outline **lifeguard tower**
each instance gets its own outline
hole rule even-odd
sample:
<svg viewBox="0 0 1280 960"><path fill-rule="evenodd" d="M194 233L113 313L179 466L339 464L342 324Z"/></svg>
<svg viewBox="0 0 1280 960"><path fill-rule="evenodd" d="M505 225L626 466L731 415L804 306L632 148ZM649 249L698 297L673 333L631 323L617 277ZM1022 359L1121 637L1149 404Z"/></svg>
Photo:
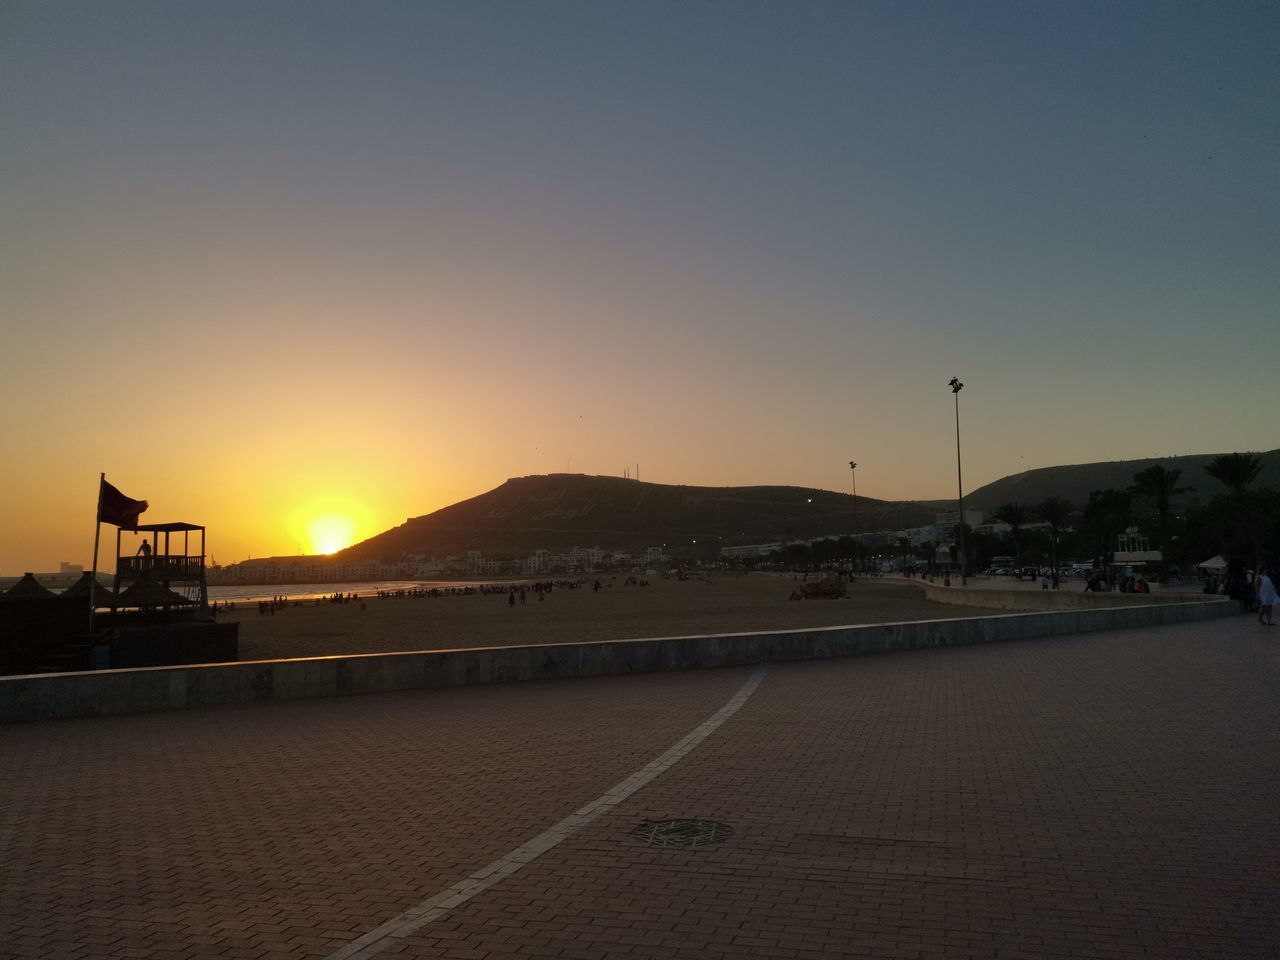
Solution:
<svg viewBox="0 0 1280 960"><path fill-rule="evenodd" d="M183 522L138 524L139 515L148 509L148 502L127 497L100 475L92 570L58 596L40 587L31 574L0 598L0 675L236 661L238 657L238 622L218 623L215 608L209 607L205 562L205 526ZM100 533L103 523L117 526L114 589L106 589L98 580Z"/></svg>
<svg viewBox="0 0 1280 960"><path fill-rule="evenodd" d="M186 522L140 524L117 530L114 584L106 599L94 598L93 607L110 611L97 614L91 667L132 667L234 661L238 656L238 623L218 623L208 601L205 559L205 526Z"/></svg>
<svg viewBox="0 0 1280 960"><path fill-rule="evenodd" d="M109 605L113 607L160 608L194 608L202 612L209 606L205 568L205 527L185 522L139 524L135 530L117 529L115 577L113 591L117 598ZM127 532L141 535L141 544L130 554L122 554L123 535ZM192 535L199 533L198 553L191 553ZM178 547L176 534L181 534L181 551Z"/></svg>

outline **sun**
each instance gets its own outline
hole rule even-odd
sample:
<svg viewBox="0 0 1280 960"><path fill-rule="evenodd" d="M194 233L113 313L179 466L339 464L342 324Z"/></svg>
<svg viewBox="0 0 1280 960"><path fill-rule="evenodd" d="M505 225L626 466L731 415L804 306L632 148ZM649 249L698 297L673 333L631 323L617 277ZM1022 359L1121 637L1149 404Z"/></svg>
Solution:
<svg viewBox="0 0 1280 960"><path fill-rule="evenodd" d="M311 518L306 524L306 531L313 553L322 554L332 554L352 544L356 538L356 521L349 516L338 514L327 514Z"/></svg>
<svg viewBox="0 0 1280 960"><path fill-rule="evenodd" d="M384 528L373 511L361 500L345 495L322 495L298 503L285 519L285 529L291 545L300 553L306 552L310 555L329 555L347 548Z"/></svg>

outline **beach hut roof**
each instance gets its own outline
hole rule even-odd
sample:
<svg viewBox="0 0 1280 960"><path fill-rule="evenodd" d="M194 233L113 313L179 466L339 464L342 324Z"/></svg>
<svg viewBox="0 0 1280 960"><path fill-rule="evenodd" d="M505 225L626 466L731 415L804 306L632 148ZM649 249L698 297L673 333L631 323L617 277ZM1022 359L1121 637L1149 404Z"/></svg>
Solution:
<svg viewBox="0 0 1280 960"><path fill-rule="evenodd" d="M94 575L87 570L73 585L63 592L62 597L88 597L90 592L90 585ZM94 592L94 601L96 607L109 607L117 604L116 597L112 590L98 583Z"/></svg>
<svg viewBox="0 0 1280 960"><path fill-rule="evenodd" d="M32 573L28 572L5 594L5 599L34 599L55 597L54 593L41 586Z"/></svg>
<svg viewBox="0 0 1280 960"><path fill-rule="evenodd" d="M119 594L113 605L119 607L144 607L186 605L192 602L185 597L157 583L148 575L143 575L130 586Z"/></svg>

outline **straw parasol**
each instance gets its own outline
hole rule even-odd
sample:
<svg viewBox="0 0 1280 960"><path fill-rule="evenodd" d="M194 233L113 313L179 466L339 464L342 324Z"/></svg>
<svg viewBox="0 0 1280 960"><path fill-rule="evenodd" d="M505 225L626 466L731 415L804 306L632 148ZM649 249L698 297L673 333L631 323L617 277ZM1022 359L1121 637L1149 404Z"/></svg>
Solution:
<svg viewBox="0 0 1280 960"><path fill-rule="evenodd" d="M51 598L57 595L39 584L32 573L27 572L19 582L12 587L4 596L6 600L25 599L38 599Z"/></svg>
<svg viewBox="0 0 1280 960"><path fill-rule="evenodd" d="M87 570L74 584L63 592L62 597L81 597L88 598L90 594L90 587L93 580L93 574ZM117 605L118 601L113 591L99 583L95 587L93 594L95 607L112 607Z"/></svg>
<svg viewBox="0 0 1280 960"><path fill-rule="evenodd" d="M129 587L121 592L115 600L114 607L145 607L190 605L193 601L159 584L148 573L142 575Z"/></svg>

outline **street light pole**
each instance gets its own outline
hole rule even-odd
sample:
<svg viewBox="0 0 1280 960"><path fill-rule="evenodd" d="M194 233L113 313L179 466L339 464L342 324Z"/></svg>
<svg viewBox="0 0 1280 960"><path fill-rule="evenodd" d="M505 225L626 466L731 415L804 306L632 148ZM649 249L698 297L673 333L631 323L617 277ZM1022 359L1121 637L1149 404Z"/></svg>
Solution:
<svg viewBox="0 0 1280 960"><path fill-rule="evenodd" d="M967 559L965 550L964 527L963 494L960 445L960 433L958 409L958 395L964 384L954 377L949 381L955 400L956 437L957 441L957 466L960 558L961 586L967 585L966 569L967 565Z"/></svg>
<svg viewBox="0 0 1280 960"><path fill-rule="evenodd" d="M853 497L853 519L855 542L855 572L861 572L860 567L860 529L858 524L857 513L856 472L857 463L851 460L849 463L851 470Z"/></svg>

